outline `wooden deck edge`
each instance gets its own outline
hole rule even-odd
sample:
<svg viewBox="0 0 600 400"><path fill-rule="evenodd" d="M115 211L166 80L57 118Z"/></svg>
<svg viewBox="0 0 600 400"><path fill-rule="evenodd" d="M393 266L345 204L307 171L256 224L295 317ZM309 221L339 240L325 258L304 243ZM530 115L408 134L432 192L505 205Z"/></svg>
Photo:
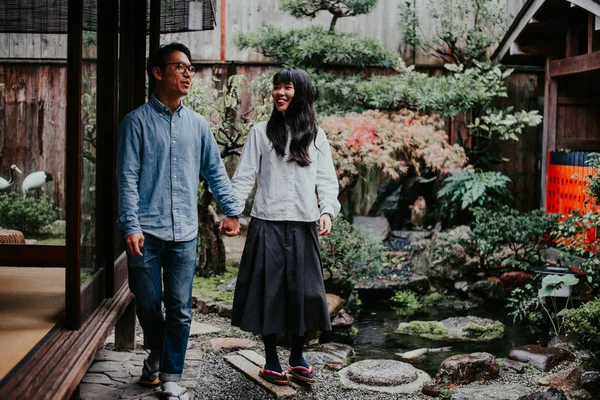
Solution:
<svg viewBox="0 0 600 400"><path fill-rule="evenodd" d="M76 389L84 375L91 365L97 353L104 343L110 332L135 296L130 292L127 284L123 284L112 298L105 299L90 317L86 325L77 331L62 329L56 333L55 337L24 365L20 369L6 385L0 388L0 398L15 398L49 400L69 398Z"/></svg>

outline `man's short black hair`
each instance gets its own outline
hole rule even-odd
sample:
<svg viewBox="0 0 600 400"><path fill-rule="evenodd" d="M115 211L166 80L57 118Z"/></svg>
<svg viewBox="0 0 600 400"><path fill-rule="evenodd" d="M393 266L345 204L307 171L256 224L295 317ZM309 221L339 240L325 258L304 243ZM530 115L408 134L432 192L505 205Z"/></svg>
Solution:
<svg viewBox="0 0 600 400"><path fill-rule="evenodd" d="M150 87L155 87L155 79L152 74L152 68L157 67L164 68L165 64L170 56L173 52L178 51L183 52L188 58L191 62L191 53L188 47L181 43L174 42L162 46L150 53L147 64L147 73Z"/></svg>

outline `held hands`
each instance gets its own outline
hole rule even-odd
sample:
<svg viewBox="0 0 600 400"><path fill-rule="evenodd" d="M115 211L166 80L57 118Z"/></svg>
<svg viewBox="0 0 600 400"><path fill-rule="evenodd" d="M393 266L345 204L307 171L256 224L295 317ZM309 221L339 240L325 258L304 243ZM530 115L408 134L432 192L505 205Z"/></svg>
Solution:
<svg viewBox="0 0 600 400"><path fill-rule="evenodd" d="M328 214L324 214L320 216L319 227L319 236L325 236L331 233L332 225L331 216Z"/></svg>
<svg viewBox="0 0 600 400"><path fill-rule="evenodd" d="M240 230L240 225L238 217L226 217L220 222L219 229L220 233L229 236L235 236L239 234Z"/></svg>
<svg viewBox="0 0 600 400"><path fill-rule="evenodd" d="M127 237L126 241L126 245L127 253L131 255L143 256L140 249L144 246L144 236L142 232L134 232Z"/></svg>

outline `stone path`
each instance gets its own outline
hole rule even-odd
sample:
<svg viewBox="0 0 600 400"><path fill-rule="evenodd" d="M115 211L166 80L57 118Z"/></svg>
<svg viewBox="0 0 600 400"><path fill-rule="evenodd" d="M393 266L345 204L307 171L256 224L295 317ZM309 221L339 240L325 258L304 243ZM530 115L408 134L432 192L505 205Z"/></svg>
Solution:
<svg viewBox="0 0 600 400"><path fill-rule="evenodd" d="M160 399L160 388L150 388L139 385L139 379L144 360L148 355L148 351L142 348L143 339L140 334L136 337L137 349L129 351L113 351L114 345L114 334L107 339L104 348L100 350L94 362L83 378L80 389L80 399L87 400L142 399L140 400ZM194 399L194 395L198 377L199 365L203 357L204 350L194 348L194 338L198 336L222 332L221 328L207 324L193 321L191 329L190 342L188 346L182 379L180 385L187 388L190 395L190 400Z"/></svg>

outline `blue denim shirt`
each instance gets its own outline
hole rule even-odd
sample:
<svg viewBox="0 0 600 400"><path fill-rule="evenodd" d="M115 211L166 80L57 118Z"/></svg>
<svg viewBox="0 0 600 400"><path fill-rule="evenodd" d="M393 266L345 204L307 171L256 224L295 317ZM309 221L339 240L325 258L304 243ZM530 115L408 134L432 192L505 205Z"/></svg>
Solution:
<svg viewBox="0 0 600 400"><path fill-rule="evenodd" d="M234 193L221 158L219 148L207 122L201 115L181 105L174 114L153 95L150 101L126 115L120 126L117 155L117 177L119 208L117 224L126 237L135 232L147 233L166 241L187 241L196 237L198 229L198 218L197 209L199 180L201 175L207 180L212 191L227 216L239 215L243 211Z"/></svg>

